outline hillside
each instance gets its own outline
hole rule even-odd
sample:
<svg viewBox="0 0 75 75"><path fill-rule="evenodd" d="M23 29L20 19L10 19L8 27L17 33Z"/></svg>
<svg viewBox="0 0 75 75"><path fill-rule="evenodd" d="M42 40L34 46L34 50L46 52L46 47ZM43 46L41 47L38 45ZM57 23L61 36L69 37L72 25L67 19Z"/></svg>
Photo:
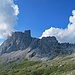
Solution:
<svg viewBox="0 0 75 75"><path fill-rule="evenodd" d="M24 61L18 62L14 62L8 63L1 65L0 66L0 75L75 75L75 57L74 59L75 55L75 54L73 55L71 55L63 58L61 57L57 57L51 60L49 60L45 62L41 62L29 61L26 59L22 60Z"/></svg>

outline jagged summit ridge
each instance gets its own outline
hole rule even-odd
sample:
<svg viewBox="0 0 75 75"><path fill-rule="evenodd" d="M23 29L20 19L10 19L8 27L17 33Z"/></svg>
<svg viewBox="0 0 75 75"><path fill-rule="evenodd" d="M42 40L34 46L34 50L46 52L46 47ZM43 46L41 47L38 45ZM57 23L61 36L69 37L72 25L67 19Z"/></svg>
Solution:
<svg viewBox="0 0 75 75"><path fill-rule="evenodd" d="M1 44L0 50L2 50L2 53L9 53L13 51L22 50L26 49L30 44L32 40L32 39L31 35L30 30L26 30L25 32L15 32L11 35L13 36L10 36L7 40L6 39L2 45Z"/></svg>
<svg viewBox="0 0 75 75"><path fill-rule="evenodd" d="M74 44L64 43L59 43L56 38L57 37L52 36L54 37L44 37L40 39L39 38L35 38L31 37L31 32L30 30L26 30L23 32L14 32L8 39L4 41L2 45L0 47L0 59L6 59L7 62L7 59L11 59L13 61L18 59L19 57L19 59L28 58L28 59L37 61L38 60L46 60L51 59L59 55L69 55L73 53L75 48L75 45Z"/></svg>

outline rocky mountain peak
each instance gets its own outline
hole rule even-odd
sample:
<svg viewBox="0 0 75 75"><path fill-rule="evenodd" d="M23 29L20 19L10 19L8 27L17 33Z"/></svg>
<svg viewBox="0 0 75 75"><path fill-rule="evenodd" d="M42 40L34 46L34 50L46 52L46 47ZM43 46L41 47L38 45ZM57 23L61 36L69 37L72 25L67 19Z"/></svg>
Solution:
<svg viewBox="0 0 75 75"><path fill-rule="evenodd" d="M57 37L51 36L53 37L48 36L50 37L42 37L42 41L44 41L52 43L58 43L57 39L55 38Z"/></svg>
<svg viewBox="0 0 75 75"><path fill-rule="evenodd" d="M27 37L31 37L31 30L25 30L24 33Z"/></svg>
<svg viewBox="0 0 75 75"><path fill-rule="evenodd" d="M14 37L15 38L24 36L25 37L31 38L31 30L26 30L23 32L18 32L20 31L14 32L13 32L11 37Z"/></svg>
<svg viewBox="0 0 75 75"><path fill-rule="evenodd" d="M30 32L32 31L28 30L24 31L26 32L16 32L12 33L12 37L11 35L7 40L3 41L5 42L1 45L0 49L2 52L3 53L8 53L13 51L22 50L26 49L30 44L32 40L31 33Z"/></svg>

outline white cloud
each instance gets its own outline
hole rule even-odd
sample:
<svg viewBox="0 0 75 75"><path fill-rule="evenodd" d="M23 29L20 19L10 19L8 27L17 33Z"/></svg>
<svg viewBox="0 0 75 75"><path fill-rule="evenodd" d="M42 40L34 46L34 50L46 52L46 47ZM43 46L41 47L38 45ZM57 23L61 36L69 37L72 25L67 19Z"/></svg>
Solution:
<svg viewBox="0 0 75 75"><path fill-rule="evenodd" d="M75 10L72 11L72 16L70 16L69 20L70 22L66 28L65 29L52 27L44 31L41 37L54 36L56 37L58 41L63 43L64 42L75 43Z"/></svg>
<svg viewBox="0 0 75 75"><path fill-rule="evenodd" d="M15 24L16 26L17 20L17 15L19 14L19 10L18 5L15 5L13 0L0 0L0 39L5 38L9 35L11 35L11 34L14 29Z"/></svg>

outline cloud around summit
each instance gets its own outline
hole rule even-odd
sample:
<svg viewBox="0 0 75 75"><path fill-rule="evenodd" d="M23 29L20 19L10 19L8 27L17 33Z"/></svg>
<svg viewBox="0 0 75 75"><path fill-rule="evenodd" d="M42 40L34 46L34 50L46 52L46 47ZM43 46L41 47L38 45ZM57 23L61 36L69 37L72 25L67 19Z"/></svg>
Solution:
<svg viewBox="0 0 75 75"><path fill-rule="evenodd" d="M6 38L9 34L10 36L12 32L14 29L15 24L16 26L17 21L17 17L19 13L19 10L18 5L16 5L14 4L14 0L0 0L0 39Z"/></svg>
<svg viewBox="0 0 75 75"><path fill-rule="evenodd" d="M64 43L64 42L75 43L75 10L72 11L72 16L69 17L69 23L65 29L61 28L58 28L52 27L44 31L41 37L41 38L44 37L51 36L55 36L59 42Z"/></svg>

